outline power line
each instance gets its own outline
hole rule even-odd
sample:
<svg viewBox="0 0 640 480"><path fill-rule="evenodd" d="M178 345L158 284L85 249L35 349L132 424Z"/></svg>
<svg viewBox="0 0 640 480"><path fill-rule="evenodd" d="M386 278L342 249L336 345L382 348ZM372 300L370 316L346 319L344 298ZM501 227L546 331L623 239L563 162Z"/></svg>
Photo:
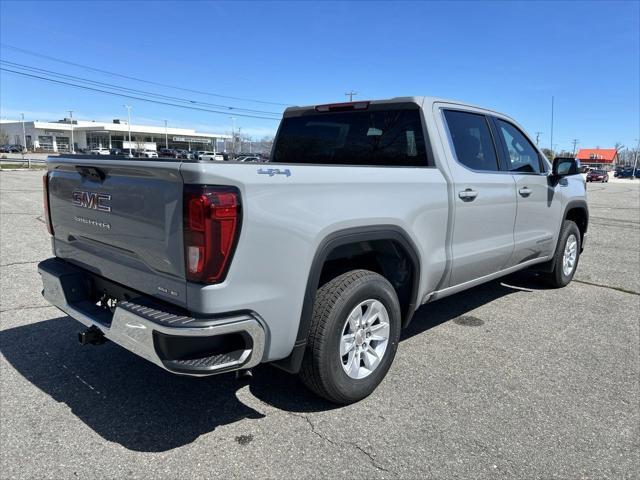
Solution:
<svg viewBox="0 0 640 480"><path fill-rule="evenodd" d="M0 43L1 47L9 49L30 55L73 66L86 69L105 74L149 84L200 94L209 96L249 102L273 105L282 106L292 106L289 104L267 101L241 97L230 96L192 89L185 88L153 81L143 79L101 69L77 63L28 50L4 43Z"/></svg>
<svg viewBox="0 0 640 480"><path fill-rule="evenodd" d="M127 94L123 93L113 92L96 88L85 86L63 81L44 77L37 75L11 70L0 66L0 70L27 77L38 79L49 82L73 87L77 88L101 93L119 97L128 98L153 103L180 108L206 112L218 114L227 115L229 112L215 110L186 105L183 105L160 101ZM235 115L243 117L278 121L280 119L277 118L254 115L235 113Z"/></svg>
<svg viewBox="0 0 640 480"><path fill-rule="evenodd" d="M190 104L197 104L211 107L228 109L230 111L239 111L249 113L272 115L280 116L281 112L273 112L260 110L248 109L244 108L198 101L184 98L165 95L152 92L124 87L108 83L96 81L89 79L61 73L45 69L30 66L4 60L0 60L0 64L4 64L16 68L33 72L50 75L67 80L86 82L90 84L106 87L113 89L131 92L148 96L161 98L167 100L183 102Z"/></svg>

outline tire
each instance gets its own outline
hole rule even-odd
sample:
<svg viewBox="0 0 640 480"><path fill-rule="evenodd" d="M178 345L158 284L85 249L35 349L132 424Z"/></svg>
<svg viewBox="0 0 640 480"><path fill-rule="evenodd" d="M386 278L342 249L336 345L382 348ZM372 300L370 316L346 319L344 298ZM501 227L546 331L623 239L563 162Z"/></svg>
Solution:
<svg viewBox="0 0 640 480"><path fill-rule="evenodd" d="M578 266L580 256L581 240L580 232L576 224L570 220L564 220L560 234L554 257L552 261L553 266L553 270L547 274L547 281L549 285L555 288L560 288L569 284L573 277ZM566 266L565 262L567 259L565 252L570 245L573 245L572 249L575 255L574 259L571 265L570 271L564 268Z"/></svg>
<svg viewBox="0 0 640 480"><path fill-rule="evenodd" d="M395 290L389 282L379 274L365 270L354 270L336 277L318 289L313 307L312 320L301 370L300 377L305 386L318 395L334 403L347 404L356 402L370 395L382 381L393 362L399 341L401 326L401 310ZM366 312L378 312L371 323L371 337L360 327L354 328L359 311L365 321L368 317ZM341 348L350 342L343 343L342 339L350 337L354 330L352 347L341 357ZM377 350L380 358L374 366L376 356L367 352ZM373 338L382 338L387 333L387 343Z"/></svg>

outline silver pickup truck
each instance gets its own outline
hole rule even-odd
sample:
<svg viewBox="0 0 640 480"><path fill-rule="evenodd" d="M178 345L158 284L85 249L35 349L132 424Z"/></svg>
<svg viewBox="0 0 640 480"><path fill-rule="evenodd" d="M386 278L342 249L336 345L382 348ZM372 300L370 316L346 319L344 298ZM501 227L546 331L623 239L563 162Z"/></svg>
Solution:
<svg viewBox="0 0 640 480"><path fill-rule="evenodd" d="M81 343L102 343L106 338L173 373L198 376L248 369L265 361L297 374L312 391L336 403L353 403L370 394L385 376L395 356L401 332L419 306L516 271L532 267L544 273L552 286L563 287L572 280L586 239L588 216L584 181L573 158L556 159L552 166L514 119L494 111L457 102L425 97L403 97L395 99L289 108L284 113L268 164L166 159L135 160L75 155L49 158L44 183L45 209L55 257L38 264L47 300L89 328L79 335Z"/></svg>

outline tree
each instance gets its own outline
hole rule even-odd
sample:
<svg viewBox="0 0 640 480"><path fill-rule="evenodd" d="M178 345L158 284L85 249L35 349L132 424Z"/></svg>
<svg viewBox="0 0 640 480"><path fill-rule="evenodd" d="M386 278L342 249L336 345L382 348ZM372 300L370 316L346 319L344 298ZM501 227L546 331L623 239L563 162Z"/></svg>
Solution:
<svg viewBox="0 0 640 480"><path fill-rule="evenodd" d="M10 141L10 137L8 133L3 129L0 129L0 145L5 145L9 143Z"/></svg>
<svg viewBox="0 0 640 480"><path fill-rule="evenodd" d="M546 148L542 148L541 150L550 162L552 162L554 158L554 154L550 149Z"/></svg>

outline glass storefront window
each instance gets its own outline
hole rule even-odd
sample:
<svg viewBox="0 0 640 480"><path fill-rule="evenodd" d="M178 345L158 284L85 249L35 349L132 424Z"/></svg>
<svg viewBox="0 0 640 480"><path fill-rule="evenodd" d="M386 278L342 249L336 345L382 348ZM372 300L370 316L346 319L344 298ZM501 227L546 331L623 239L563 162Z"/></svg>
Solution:
<svg viewBox="0 0 640 480"><path fill-rule="evenodd" d="M88 131L86 134L87 143L87 147L91 149L96 148L109 148L109 133L102 131Z"/></svg>
<svg viewBox="0 0 640 480"><path fill-rule="evenodd" d="M57 148L58 152L69 152L70 141L69 137L63 137L57 136L56 139Z"/></svg>
<svg viewBox="0 0 640 480"><path fill-rule="evenodd" d="M38 136L39 148L45 151L53 151L53 136L48 136L44 135L46 136Z"/></svg>

